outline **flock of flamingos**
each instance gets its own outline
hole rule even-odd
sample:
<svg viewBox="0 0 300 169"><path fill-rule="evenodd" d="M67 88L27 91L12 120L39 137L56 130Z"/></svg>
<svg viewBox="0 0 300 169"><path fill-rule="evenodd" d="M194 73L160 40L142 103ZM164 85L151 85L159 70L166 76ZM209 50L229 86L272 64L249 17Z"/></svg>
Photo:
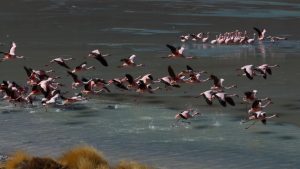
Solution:
<svg viewBox="0 0 300 169"><path fill-rule="evenodd" d="M208 105L212 105L215 99L224 107L228 105L235 106L234 98L239 96L236 94L230 94L226 91L237 86L233 85L229 86L223 86L224 79L211 74L207 78L203 78L203 74L208 73L205 71L196 71L187 64L186 69L176 74L171 66L168 66L168 75L157 79L154 79L151 73L135 77L128 74L120 78L113 78L109 80L105 80L100 78L94 78L88 79L83 77L79 78L77 73L95 69L95 66L89 66L86 61L73 68L68 65L72 58L63 58L59 57L51 60L46 66L53 64L57 64L65 68L68 75L72 78L73 82L70 84L73 89L81 90L81 92L71 97L66 97L64 92L59 89L64 85L56 81L61 77L56 75L54 70L38 70L25 66L24 67L27 77L27 84L24 86L12 81L3 80L0 86L0 93L3 99L13 104L21 104L19 105L31 104L35 101L40 102L45 108L52 105L68 105L77 102L83 101L87 95L99 94L103 92L111 92L110 86L112 85L121 90L135 91L141 94L146 93L153 93L158 90L164 88L167 90L173 88L180 88L182 84L201 83L212 81L212 87L206 91L201 92L197 97L202 97ZM266 36L266 29L262 30L255 28L253 29L258 33L253 35L253 38L248 37L247 32L235 31L217 35L215 39L209 40L209 33L205 33L183 35L179 38L183 42L190 41L197 41L202 43L240 45L238 44L251 44L257 41L264 41L268 39L272 42L280 40L284 40L287 38L274 36ZM242 122L245 123L252 121L254 122L245 128L247 129L252 126L259 120L265 125L267 120L278 116L275 114L268 116L262 109L272 103L269 98L256 98L257 90L250 90L245 92L242 98L244 103L252 105L248 112L248 119ZM279 65L273 65L263 64L258 66L252 65L244 65L239 68L240 75L252 81L256 75L266 79L272 73L272 68L279 67ZM87 53L88 58L95 59L100 62L103 66L108 67L109 54L104 54L99 48ZM170 54L166 58L172 59L181 58L190 59L194 57L185 56L185 47L177 47L167 44L166 47L170 50ZM12 42L10 50L6 52L1 52L3 56L0 61L2 65L7 61L12 61L16 59L26 58L16 54L16 43ZM144 67L144 65L135 63L136 54L129 57L121 59L118 68L133 67ZM192 109L187 109L175 115L176 122L186 120L200 114ZM161 83L165 87L152 87L152 85Z"/></svg>

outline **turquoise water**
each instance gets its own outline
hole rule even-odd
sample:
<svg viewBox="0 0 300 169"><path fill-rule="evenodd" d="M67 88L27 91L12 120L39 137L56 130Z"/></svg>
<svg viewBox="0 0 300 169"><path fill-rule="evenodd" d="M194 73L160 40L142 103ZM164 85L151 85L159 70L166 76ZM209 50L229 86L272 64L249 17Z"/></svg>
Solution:
<svg viewBox="0 0 300 169"><path fill-rule="evenodd" d="M86 77L100 77L108 80L129 73L136 77L141 74L152 73L155 79L167 75L167 66L171 65L176 72L183 70L187 64L198 70L205 70L225 79L225 85L237 84L238 88L227 91L241 95L245 91L257 88L259 97L271 97L274 103L264 110L269 114L278 113L280 118L270 120L266 127L260 123L246 130L247 124L239 124L246 116L246 105L239 105L240 98L234 98L238 106L222 108L216 101L212 106L207 106L202 98L197 99L193 97L211 87L211 82L195 85L184 85L179 89L174 89L170 91L160 90L153 94L139 95L133 92L122 92L111 86L112 93L89 97L88 101L67 107L54 107L45 111L37 101L33 107L22 107L12 105L0 100L0 154L6 154L22 149L37 155L57 155L78 144L89 144L103 151L107 158L114 163L122 159L136 160L161 168L175 169L183 168L192 169L207 168L211 169L242 168L263 168L268 169L281 168L294 169L299 168L300 145L299 122L299 83L300 74L297 70L299 61L300 44L299 37L299 3L295 1L247 1L243 2L227 1L171 1L167 0L143 1L111 1L107 2L93 1L46 1L40 2L27 0L14 2L4 2L0 7L0 18L5 24L0 24L0 49L6 51L11 41L18 43L17 53L24 55L27 59L0 63L0 80L14 80L21 84L25 84L25 73L22 67L25 65L36 69L41 68L51 59L57 56L71 56L76 59L69 63L72 67L82 62L89 51L97 48L112 55L107 58L110 67L105 67L91 59L87 60L89 64L96 66L96 70L79 74ZM273 43L267 42L250 45L214 45L191 42L182 44L177 37L186 33L210 32L213 37L217 33L239 29L253 33L252 26L266 27L269 34L288 37L287 41ZM236 75L235 69L247 64L259 65L265 63L280 65L267 80L256 78L252 81ZM169 54L166 43L185 46L187 55L194 56L198 59L186 60L169 60L160 58ZM204 115L190 120L191 124L181 123L177 126L172 126L175 114L187 108L195 108ZM119 69L120 59L132 55L137 54L136 62L146 64L144 68ZM56 73L64 77L58 81L66 85L61 90L70 91L71 78L67 76L65 69L55 66ZM67 95L73 95L72 91Z"/></svg>

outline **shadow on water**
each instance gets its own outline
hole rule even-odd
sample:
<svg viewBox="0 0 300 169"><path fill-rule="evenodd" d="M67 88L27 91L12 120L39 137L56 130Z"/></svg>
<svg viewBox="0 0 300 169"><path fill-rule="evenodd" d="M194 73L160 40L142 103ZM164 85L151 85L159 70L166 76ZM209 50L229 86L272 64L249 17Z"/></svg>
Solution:
<svg viewBox="0 0 300 169"><path fill-rule="evenodd" d="M284 135L285 136L281 136L277 137L278 139L283 140L294 140L298 139L298 138L294 136Z"/></svg>
<svg viewBox="0 0 300 169"><path fill-rule="evenodd" d="M71 121L67 122L64 122L63 125L65 125L72 126L85 124L87 122L81 121Z"/></svg>
<svg viewBox="0 0 300 169"><path fill-rule="evenodd" d="M215 126L203 125L199 125L195 126L192 128L201 130L204 129L212 128Z"/></svg>
<svg viewBox="0 0 300 169"><path fill-rule="evenodd" d="M255 134L264 135L269 135L277 133L273 131L257 131L259 132L255 132Z"/></svg>
<svg viewBox="0 0 300 169"><path fill-rule="evenodd" d="M83 112L79 112L73 115L73 117L77 118L90 117L95 117L99 115L100 114L95 111L81 111Z"/></svg>

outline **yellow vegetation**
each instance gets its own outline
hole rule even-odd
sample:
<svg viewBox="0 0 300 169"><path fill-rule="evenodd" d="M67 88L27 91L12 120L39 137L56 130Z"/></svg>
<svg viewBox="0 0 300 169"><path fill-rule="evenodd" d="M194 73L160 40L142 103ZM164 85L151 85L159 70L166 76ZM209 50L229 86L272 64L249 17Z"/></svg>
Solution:
<svg viewBox="0 0 300 169"><path fill-rule="evenodd" d="M59 158L59 161L62 165L67 166L68 169L108 169L109 167L108 162L104 159L103 155L94 148L89 146L83 146L79 147L76 147L62 155L63 156Z"/></svg>
<svg viewBox="0 0 300 169"><path fill-rule="evenodd" d="M152 169L152 168L142 164L136 162L130 161L122 161L115 167L110 167L108 162L105 159L102 153L98 151L94 148L89 146L79 146L81 147L76 147L65 153L56 161L56 160L49 158L32 157L26 153L22 152L18 152L9 157L9 158L4 165L0 165L0 169Z"/></svg>
<svg viewBox="0 0 300 169"><path fill-rule="evenodd" d="M28 154L24 152L20 151L18 152L17 152L10 157L6 163L5 168L8 169L12 169L23 168L23 164L24 165L33 158Z"/></svg>

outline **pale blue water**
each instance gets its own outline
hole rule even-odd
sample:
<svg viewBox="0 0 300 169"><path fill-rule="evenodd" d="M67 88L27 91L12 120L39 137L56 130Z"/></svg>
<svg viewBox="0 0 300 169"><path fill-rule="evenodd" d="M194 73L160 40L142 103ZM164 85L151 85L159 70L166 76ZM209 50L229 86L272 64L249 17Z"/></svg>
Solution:
<svg viewBox="0 0 300 169"><path fill-rule="evenodd" d="M270 96L275 103L264 110L269 114L278 113L281 118L272 120L265 126L259 123L245 131L246 124L241 125L240 121L247 115L245 106L239 104L240 100L235 98L238 106L223 108L216 101L211 108L201 99L192 98L210 87L211 82L199 85L184 85L179 89L169 91L161 90L152 95L139 96L132 92L122 92L110 86L112 93L93 97L87 102L77 104L68 108L50 108L47 112L38 105L32 108L15 107L4 101L0 101L0 154L6 154L22 149L37 155L57 155L78 144L89 144L103 151L107 158L115 163L122 159L136 160L160 168L177 169L194 169L205 168L209 169L254 168L274 169L278 168L295 169L300 167L299 98L300 73L296 70L300 61L299 20L299 3L295 1L198 1L194 0L186 1L181 0L173 1L165 0L141 1L73 1L65 0L39 1L22 0L14 2L2 2L0 9L0 19L6 24L0 24L0 49L6 51L11 41L16 41L18 45L17 52L25 56L26 60L0 63L0 80L15 80L21 84L25 83L25 73L21 66L25 65L35 68L42 68L52 58L59 56L71 56L77 59L69 63L74 66L84 60L89 51L98 48L104 52L113 54L108 58L109 65L106 69L92 59L86 61L96 66L96 71L79 74L88 77L101 77L106 79L123 76L126 72L136 76L145 73L152 73L155 78L161 77L167 74L167 66L171 65L177 72L184 69L187 63L195 69L205 70L225 79L225 84L237 83L238 87L229 92L241 94L246 90L257 89L259 97ZM267 42L250 45L214 45L191 42L181 44L178 37L186 33L210 32L214 38L217 33L239 29L253 33L252 26L265 27L271 35L287 36L290 40L274 43ZM267 80L256 78L252 81L236 76L235 69L246 64L258 65L263 63L276 64L280 65ZM186 54L199 58L194 60L166 60L160 58L168 54L167 43L186 47ZM175 114L184 109L193 107L204 115L191 120L190 125L184 123L176 127L172 127ZM117 68L120 59L134 54L138 55L136 62L145 64L145 68L121 69ZM67 84L61 90L70 90L71 77L66 76L65 70L57 66L52 67L63 77L60 82ZM109 110L108 106L117 107Z"/></svg>

